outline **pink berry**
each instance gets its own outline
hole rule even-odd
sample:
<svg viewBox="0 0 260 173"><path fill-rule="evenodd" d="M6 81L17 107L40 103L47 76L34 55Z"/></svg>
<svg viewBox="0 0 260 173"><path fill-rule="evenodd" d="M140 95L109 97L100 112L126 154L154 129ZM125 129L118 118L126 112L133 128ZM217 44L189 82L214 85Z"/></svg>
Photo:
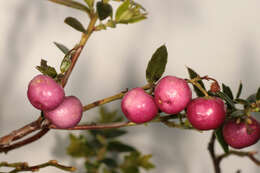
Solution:
<svg viewBox="0 0 260 173"><path fill-rule="evenodd" d="M224 124L223 131L222 130L223 134L225 140L230 146L234 148L239 149L255 144L260 138L260 125L258 121L251 117L252 124L247 124L243 121L238 124L237 124L235 120L230 120L226 123Z"/></svg>
<svg viewBox="0 0 260 173"><path fill-rule="evenodd" d="M151 120L157 115L158 111L158 109L154 101L153 97L148 94L141 88L135 88L126 93L122 100L121 107L124 114L130 121L137 123L142 123L147 122Z"/></svg>
<svg viewBox="0 0 260 173"><path fill-rule="evenodd" d="M192 95L191 91L186 81L183 79L172 76L166 76L159 81L155 89L154 96L155 94L155 101L160 110L166 113L171 114L176 114L184 110L188 103L190 102Z"/></svg>
<svg viewBox="0 0 260 173"><path fill-rule="evenodd" d="M36 75L30 82L28 86L27 95L30 102L35 108L45 111L46 110L51 110L57 107L63 100L65 95L64 93L64 89L50 77L45 75Z"/></svg>
<svg viewBox="0 0 260 173"><path fill-rule="evenodd" d="M77 125L80 121L82 117L82 111L83 113L82 105L79 99L74 96L67 96L61 104L55 109L50 111L46 111L44 112L44 116L49 120L50 120L52 124L59 128L63 128L63 129L67 128L71 128Z"/></svg>
<svg viewBox="0 0 260 173"><path fill-rule="evenodd" d="M218 128L224 121L225 119L226 114L224 102L221 99L217 98L203 98L202 97L194 99L188 104L187 109L187 118L194 128L201 130L209 130Z"/></svg>

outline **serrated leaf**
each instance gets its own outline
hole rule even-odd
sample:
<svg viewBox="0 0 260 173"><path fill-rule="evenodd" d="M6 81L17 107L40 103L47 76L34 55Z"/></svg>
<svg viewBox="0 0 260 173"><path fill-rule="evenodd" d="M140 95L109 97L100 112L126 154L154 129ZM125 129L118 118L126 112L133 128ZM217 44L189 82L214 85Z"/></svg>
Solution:
<svg viewBox="0 0 260 173"><path fill-rule="evenodd" d="M227 153L229 152L229 147L227 143L225 142L222 132L223 126L219 127L219 128L215 130L215 135L217 139L217 140L226 154Z"/></svg>
<svg viewBox="0 0 260 173"><path fill-rule="evenodd" d="M122 14L127 10L128 10L130 3L130 2L131 1L127 0L125 1L117 8L115 18L116 21L120 21L122 18Z"/></svg>
<svg viewBox="0 0 260 173"><path fill-rule="evenodd" d="M54 42L55 45L66 55L69 51L69 49L67 47L60 43Z"/></svg>
<svg viewBox="0 0 260 173"><path fill-rule="evenodd" d="M67 17L64 22L73 28L81 32L85 33L86 31L84 27L76 18L72 17Z"/></svg>
<svg viewBox="0 0 260 173"><path fill-rule="evenodd" d="M43 59L42 58L40 65L41 66L36 66L36 69L42 73L43 74L51 77L54 78L57 76L57 72L56 72L55 68L48 65L47 66L47 61Z"/></svg>
<svg viewBox="0 0 260 173"><path fill-rule="evenodd" d="M107 166L111 168L116 168L118 165L116 161L114 159L110 158L106 158L100 161L100 162L105 164Z"/></svg>
<svg viewBox="0 0 260 173"><path fill-rule="evenodd" d="M84 11L88 13L90 13L89 9L84 5L78 2L71 0L49 0L49 1L59 4L72 8Z"/></svg>
<svg viewBox="0 0 260 173"><path fill-rule="evenodd" d="M235 105L233 101L232 101L230 97L229 99L229 96L224 93L219 91L219 92L216 93L219 97L226 101L226 102L230 108L235 109Z"/></svg>
<svg viewBox="0 0 260 173"><path fill-rule="evenodd" d="M98 1L100 2L97 2L96 6L98 14L99 19L102 20L106 19L109 15L110 16L112 17L113 11L112 6L110 4L102 2L103 1Z"/></svg>
<svg viewBox="0 0 260 173"><path fill-rule="evenodd" d="M188 72L190 79L191 79L195 78L199 76L194 70L188 67L187 68ZM199 90L196 86L193 86L195 92L198 97L203 97L204 96L203 92ZM204 83L202 81L198 81L198 82L201 86L204 90L205 88Z"/></svg>
<svg viewBox="0 0 260 173"><path fill-rule="evenodd" d="M260 87L259 87L257 92L256 95L256 100L260 100Z"/></svg>
<svg viewBox="0 0 260 173"><path fill-rule="evenodd" d="M233 94L230 88L231 87L229 87L223 83L222 86L223 92L227 95L228 95L231 100L233 100L234 96L233 98Z"/></svg>
<svg viewBox="0 0 260 173"><path fill-rule="evenodd" d="M149 83L153 83L159 80L163 74L164 73L167 62L168 54L167 49L165 45L159 47L152 56L152 57L149 62L146 71L146 78Z"/></svg>
<svg viewBox="0 0 260 173"><path fill-rule="evenodd" d="M108 145L107 149L110 151L123 152L130 152L135 151L137 150L133 147L126 144L122 143L118 141L112 141L108 143Z"/></svg>
<svg viewBox="0 0 260 173"><path fill-rule="evenodd" d="M242 90L243 86L241 82L240 82L238 90L236 97L237 98L239 98L242 92Z"/></svg>

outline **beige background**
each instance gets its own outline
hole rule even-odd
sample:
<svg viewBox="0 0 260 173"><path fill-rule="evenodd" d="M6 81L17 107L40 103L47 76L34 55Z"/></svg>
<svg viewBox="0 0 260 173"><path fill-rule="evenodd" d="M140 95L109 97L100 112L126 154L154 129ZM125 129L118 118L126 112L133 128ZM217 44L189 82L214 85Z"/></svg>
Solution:
<svg viewBox="0 0 260 173"><path fill-rule="evenodd" d="M149 12L149 19L137 24L126 26L119 26L115 29L95 33L84 50L66 88L67 95L74 95L79 97L84 104L109 96L128 88L145 85L145 67L154 50L162 44L167 44L169 55L168 65L165 73L182 77L187 77L185 66L190 66L202 75L209 75L230 86L236 92L240 79L244 84L243 97L256 91L260 83L259 73L260 57L260 21L259 0L231 0L227 1L221 0L168 0L158 1L140 0ZM86 15L71 9L55 5L45 0L40 1L32 0L12 0L6 1L0 0L0 7L0 70L0 136L5 134L34 120L40 113L30 105L26 96L27 85L31 78L38 73L33 67L39 64L42 57L52 65L58 68L63 55L52 43L54 41L61 42L71 48L79 39L81 35L63 23L64 17L73 16L78 18L86 25L88 21ZM150 172L175 173L212 173L213 167L206 148L210 132L199 133L167 128L162 125L150 125L146 127L127 128L132 132L124 138L145 153L150 153L154 155L153 160L158 168ZM41 139L32 144L11 152L7 155L1 154L0 161L27 161L33 164L37 164L53 159L57 159L68 165L72 162L65 153L65 148L68 142L65 138L69 132L63 131L51 131ZM222 163L223 173L233 173L239 168L244 173L258 173L260 169L247 159L231 157ZM40 170L40 173L63 172L54 168ZM87 121L95 116L96 110L84 114ZM120 101L109 105L111 109L119 108ZM260 143L248 149L260 149Z"/></svg>

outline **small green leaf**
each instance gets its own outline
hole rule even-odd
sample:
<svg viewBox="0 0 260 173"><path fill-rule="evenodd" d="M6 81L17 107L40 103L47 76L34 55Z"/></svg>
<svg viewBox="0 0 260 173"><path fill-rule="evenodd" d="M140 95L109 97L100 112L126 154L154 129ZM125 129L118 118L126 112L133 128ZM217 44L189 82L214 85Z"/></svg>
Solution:
<svg viewBox="0 0 260 173"><path fill-rule="evenodd" d="M231 87L226 86L228 85L222 84L222 88L224 93L229 96L230 99L233 100L233 94L230 88Z"/></svg>
<svg viewBox="0 0 260 173"><path fill-rule="evenodd" d="M244 110L237 110L233 112L230 114L230 116L235 118L240 117L245 115L245 114Z"/></svg>
<svg viewBox="0 0 260 173"><path fill-rule="evenodd" d="M110 4L102 2L103 1L98 1L100 2L97 2L96 6L98 14L99 19L102 20L106 19L109 15L110 16L112 17L113 11L112 6Z"/></svg>
<svg viewBox="0 0 260 173"><path fill-rule="evenodd" d="M152 155L150 154L146 155L144 155L140 157L138 161L140 166L144 168L145 170L149 170L155 168L155 165L154 164L150 162L150 160L152 157Z"/></svg>
<svg viewBox="0 0 260 173"><path fill-rule="evenodd" d="M219 128L215 130L215 135L218 141L225 153L228 153L229 152L229 148L227 143L225 141L223 136L222 131L223 126L219 127Z"/></svg>
<svg viewBox="0 0 260 173"><path fill-rule="evenodd" d="M242 90L243 87L242 82L240 82L238 90L236 97L237 98L239 98L241 94Z"/></svg>
<svg viewBox="0 0 260 173"><path fill-rule="evenodd" d="M218 96L227 102L228 106L233 109L235 109L235 104L234 103L229 96L224 93L219 91L219 92L216 93L217 95Z"/></svg>
<svg viewBox="0 0 260 173"><path fill-rule="evenodd" d="M106 158L102 160L99 162L106 164L106 166L110 167L111 168L116 168L118 165L116 161L114 159L110 158Z"/></svg>
<svg viewBox="0 0 260 173"><path fill-rule="evenodd" d="M94 2L94 0L84 0L86 4L87 4L89 8L93 8Z"/></svg>
<svg viewBox="0 0 260 173"><path fill-rule="evenodd" d="M72 8L77 9L84 11L88 13L90 13L89 9L84 5L78 2L71 0L49 0L49 1L59 4Z"/></svg>
<svg viewBox="0 0 260 173"><path fill-rule="evenodd" d="M73 49L74 50L69 51L64 57L61 63L60 68L61 73L64 74L69 68L71 64L71 60L75 53L77 51Z"/></svg>
<svg viewBox="0 0 260 173"><path fill-rule="evenodd" d="M260 87L259 87L256 94L256 100L260 100Z"/></svg>
<svg viewBox="0 0 260 173"><path fill-rule="evenodd" d="M85 163L85 167L87 171L87 173L97 173L98 171L98 169L100 165L96 163L91 163L90 161L86 161Z"/></svg>
<svg viewBox="0 0 260 173"><path fill-rule="evenodd" d="M122 143L118 141L112 141L108 143L108 147L106 148L110 151L123 152L130 152L135 151L137 150L133 147Z"/></svg>
<svg viewBox="0 0 260 173"><path fill-rule="evenodd" d="M87 31L83 28L85 27L75 18L71 17L67 17L64 22L73 28L81 32L85 33Z"/></svg>
<svg viewBox="0 0 260 173"><path fill-rule="evenodd" d="M92 133L96 135L98 134L107 138L115 138L126 134L127 132L127 131L119 129L107 129L105 130L91 130Z"/></svg>
<svg viewBox="0 0 260 173"><path fill-rule="evenodd" d="M55 45L66 55L69 51L69 49L67 47L60 43L54 42Z"/></svg>
<svg viewBox="0 0 260 173"><path fill-rule="evenodd" d="M149 83L153 83L159 80L163 74L164 73L167 62L168 54L167 49L165 45L159 47L152 56L152 57L149 62L146 71L146 78Z"/></svg>
<svg viewBox="0 0 260 173"><path fill-rule="evenodd" d="M249 96L246 100L250 102L251 103L256 102L256 94L253 94Z"/></svg>
<svg viewBox="0 0 260 173"><path fill-rule="evenodd" d="M189 75L190 79L191 79L195 78L199 76L194 70L188 67L187 68ZM195 92L198 97L203 97L204 96L203 92L199 90L196 86L193 86ZM205 88L204 83L202 81L198 81L198 82L201 86L204 90Z"/></svg>
<svg viewBox="0 0 260 173"><path fill-rule="evenodd" d="M250 102L247 100L238 98L234 100L236 101L235 102L242 104L245 106L250 106Z"/></svg>
<svg viewBox="0 0 260 173"><path fill-rule="evenodd" d="M36 69L42 73L43 74L51 77L54 78L57 76L57 72L56 72L55 68L48 65L47 66L47 61L43 59L42 58L40 65L41 66L36 66Z"/></svg>
<svg viewBox="0 0 260 173"><path fill-rule="evenodd" d="M132 23L136 23L147 18L145 15L139 15L137 16L131 16L131 18L123 20L122 20L119 22L125 24Z"/></svg>
<svg viewBox="0 0 260 173"><path fill-rule="evenodd" d="M127 0L125 1L118 7L116 12L115 19L116 21L120 21L122 17L122 14L127 10L128 10L130 3L130 2L131 1Z"/></svg>

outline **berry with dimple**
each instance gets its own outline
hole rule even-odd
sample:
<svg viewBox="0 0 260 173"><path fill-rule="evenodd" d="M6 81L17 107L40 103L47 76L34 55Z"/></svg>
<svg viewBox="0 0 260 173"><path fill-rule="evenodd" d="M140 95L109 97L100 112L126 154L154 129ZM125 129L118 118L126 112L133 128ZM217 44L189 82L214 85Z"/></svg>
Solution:
<svg viewBox="0 0 260 173"><path fill-rule="evenodd" d="M149 121L153 119L157 114L158 113L158 109L154 101L153 97L148 94L141 88L135 88L126 93L126 94L123 98L121 104L122 111L127 118L128 119L133 122L138 123L144 123Z"/></svg>
<svg viewBox="0 0 260 173"><path fill-rule="evenodd" d="M64 90L63 88L50 77L45 75L36 75L30 82L28 86L27 95L30 102L35 108L45 111L46 110L51 110L57 107L63 100L65 95Z"/></svg>
<svg viewBox="0 0 260 173"><path fill-rule="evenodd" d="M200 97L195 99L194 99L188 104L187 109L187 118L194 128L201 130L209 130L218 128L224 121L226 116L226 111L224 103L220 98L213 98L215 97L205 98Z"/></svg>
<svg viewBox="0 0 260 173"><path fill-rule="evenodd" d="M250 146L256 143L260 138L260 125L258 121L251 117L250 117L248 122L252 122L250 124L248 123L247 125L245 121L242 121L238 123L234 120L228 120L224 125L222 132L225 140L230 146L234 148L239 149Z"/></svg>
<svg viewBox="0 0 260 173"><path fill-rule="evenodd" d="M178 78L174 76L166 76L160 80L155 88L154 94L155 98L155 101L160 110L166 113L171 114L176 114L180 112L185 109L188 103L190 102L192 95L191 91L187 83L184 79Z"/></svg>
<svg viewBox="0 0 260 173"><path fill-rule="evenodd" d="M57 127L58 128L63 128L63 129L67 128L71 128L77 125L80 121L82 117L82 114L83 110L82 105L80 101L77 97L73 96L66 96L64 100L56 109L49 111L44 111L44 115L47 119L51 121L51 123Z"/></svg>

